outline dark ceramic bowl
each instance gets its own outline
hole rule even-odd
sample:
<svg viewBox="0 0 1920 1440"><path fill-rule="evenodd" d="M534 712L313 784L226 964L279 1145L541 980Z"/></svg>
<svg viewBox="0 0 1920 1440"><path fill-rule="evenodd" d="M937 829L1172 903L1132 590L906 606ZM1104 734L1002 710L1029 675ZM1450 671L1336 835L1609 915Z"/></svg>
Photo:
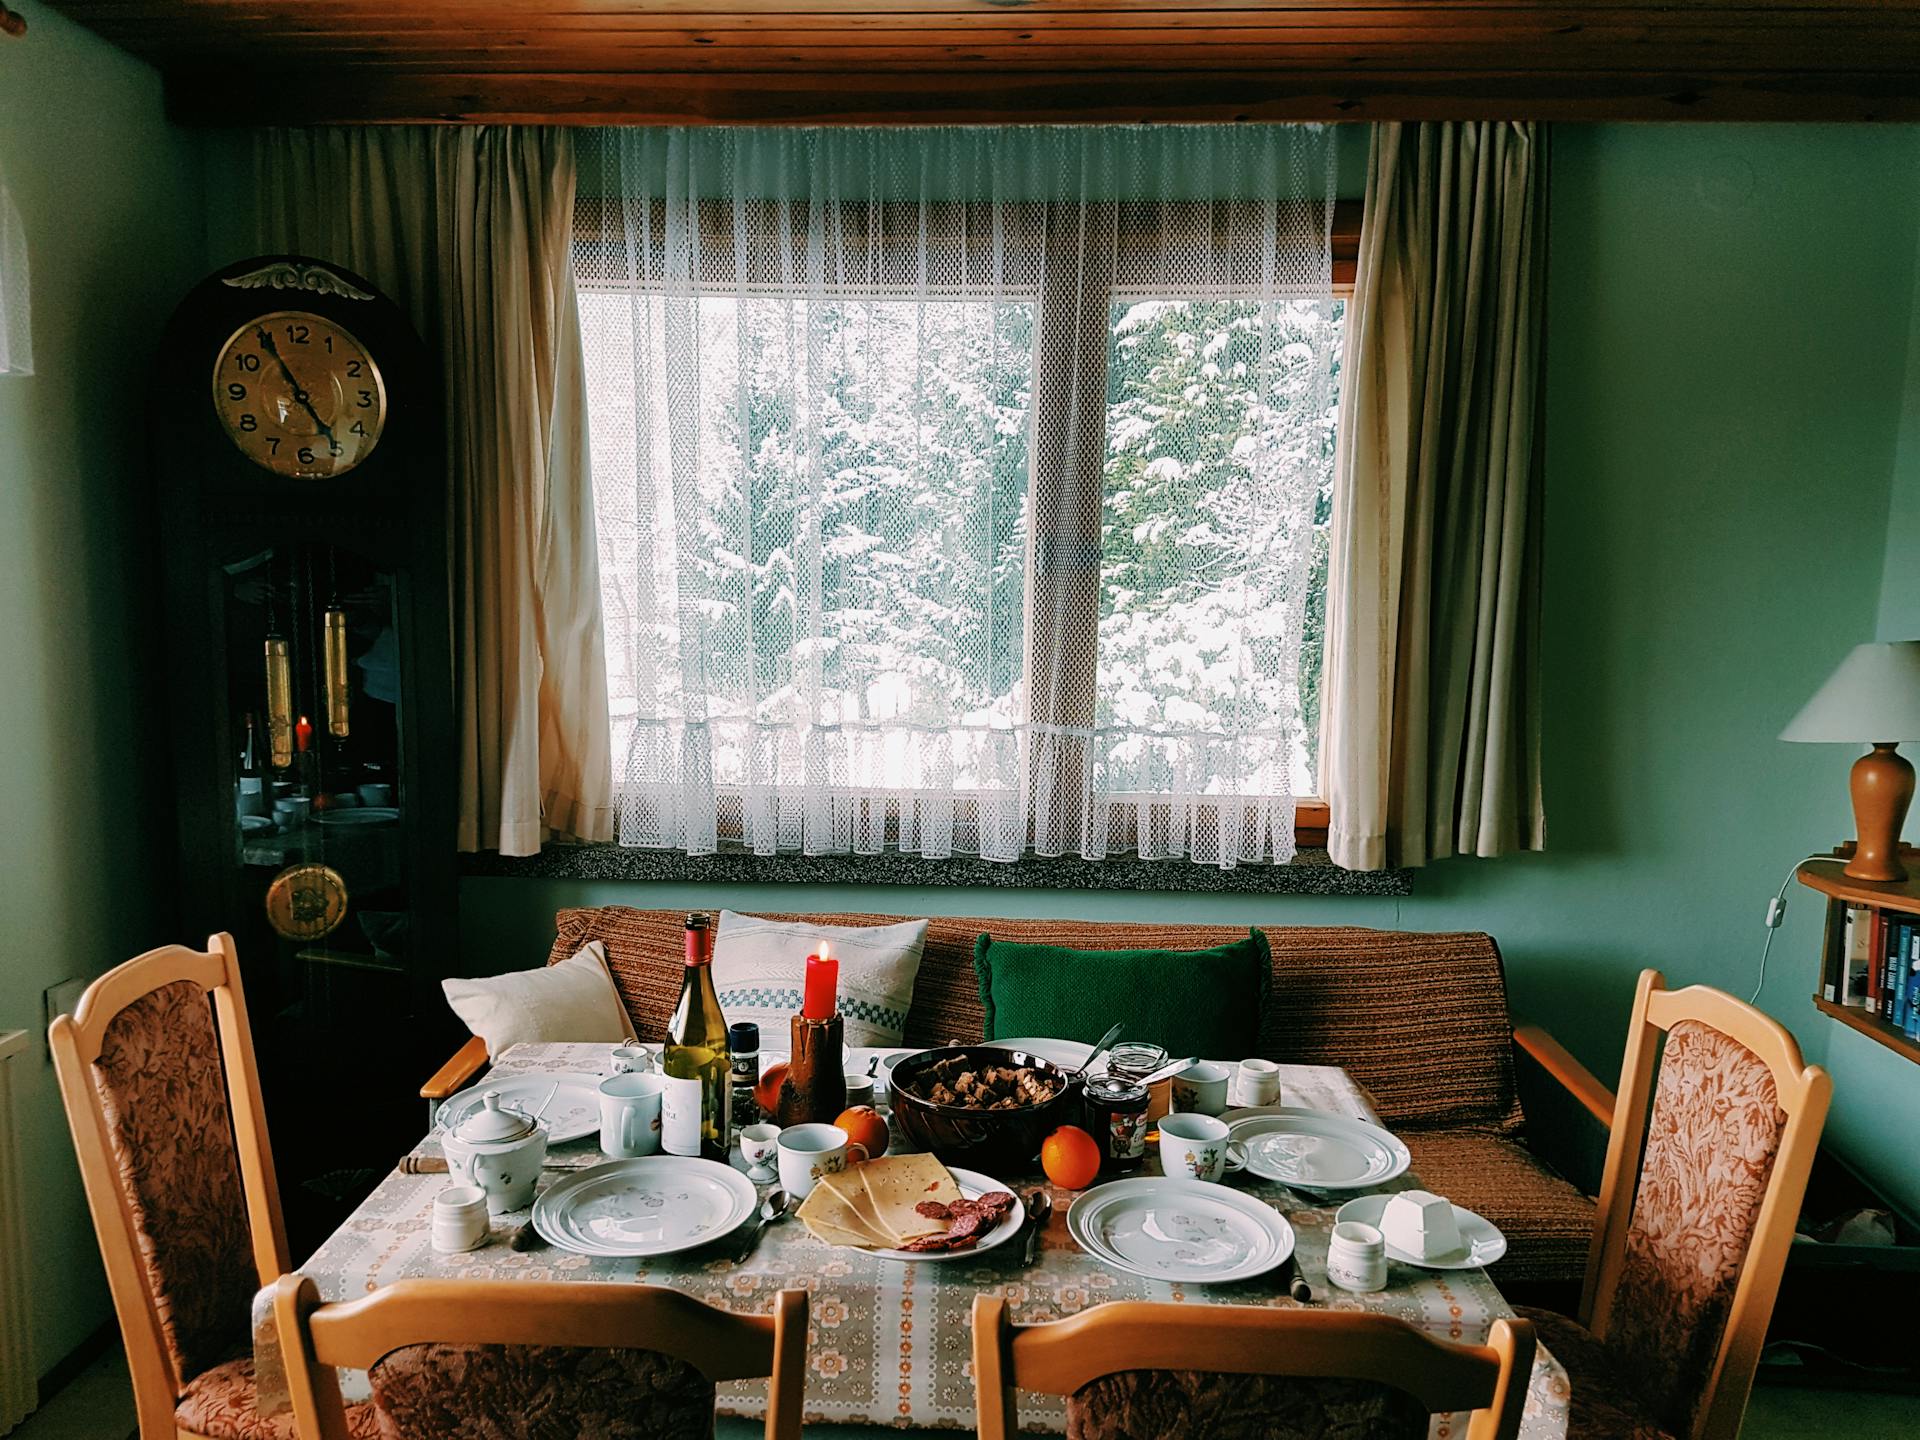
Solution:
<svg viewBox="0 0 1920 1440"><path fill-rule="evenodd" d="M1021 1050L983 1044L936 1048L901 1058L892 1068L892 1109L904 1135L915 1148L931 1152L944 1162L986 1172L1000 1179L1032 1172L1043 1140L1062 1124L1079 1124L1081 1116L1079 1077L1038 1056ZM1036 1105L998 1111L932 1103L922 1093L933 1085L926 1072L940 1062L958 1055L981 1065L1028 1067L1058 1080L1058 1089L1051 1099Z"/></svg>

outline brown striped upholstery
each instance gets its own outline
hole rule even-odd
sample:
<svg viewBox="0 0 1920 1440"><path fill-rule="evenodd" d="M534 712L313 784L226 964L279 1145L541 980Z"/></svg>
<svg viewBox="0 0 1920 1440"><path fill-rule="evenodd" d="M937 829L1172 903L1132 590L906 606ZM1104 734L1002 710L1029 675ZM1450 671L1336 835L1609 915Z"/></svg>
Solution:
<svg viewBox="0 0 1920 1440"><path fill-rule="evenodd" d="M1349 927L1264 927L1272 946L1273 988L1262 1037L1261 1053L1277 1061L1341 1066L1368 1090L1380 1115L1409 1141L1422 1180L1494 1220L1509 1235L1510 1251L1494 1271L1499 1279L1579 1282L1593 1217L1592 1203L1524 1149L1502 965L1498 948L1487 934L1388 932ZM1244 927L934 916L905 1029L906 1044L927 1045L982 1037L984 1021L972 961L974 939L984 930L1003 940L1090 948L1200 949L1245 937ZM592 939L603 941L614 980L642 1039L660 1036L679 996L684 912L612 907L560 911L551 960L564 959ZM770 918L848 925L897 923L899 916L868 914L779 914Z"/></svg>
<svg viewBox="0 0 1920 1440"><path fill-rule="evenodd" d="M1340 1065L1370 1092L1381 1115L1400 1129L1479 1127L1505 1134L1517 1132L1521 1119L1514 1082L1503 972L1497 946L1484 934L1421 934L1349 928L1284 927L1267 929L1273 952L1274 989L1262 1040L1262 1053L1282 1062ZM1089 948L1200 949L1244 938L1246 928L935 916L930 924L904 1040L912 1046L981 1038L984 1020L972 963L974 939L984 930L1009 941ZM551 961L566 958L592 939L603 941L616 984L642 1039L660 1035L679 996L684 912L603 907L561 911ZM770 918L848 925L897 923L900 917L865 914L780 915Z"/></svg>

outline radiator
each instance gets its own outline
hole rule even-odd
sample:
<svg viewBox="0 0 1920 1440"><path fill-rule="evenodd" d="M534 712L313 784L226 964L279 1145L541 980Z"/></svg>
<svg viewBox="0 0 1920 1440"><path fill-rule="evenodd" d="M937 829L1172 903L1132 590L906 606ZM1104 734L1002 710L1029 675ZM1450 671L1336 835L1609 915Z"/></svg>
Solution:
<svg viewBox="0 0 1920 1440"><path fill-rule="evenodd" d="M21 1172L13 1105L15 1067L25 1064L29 1049L27 1031L0 1032L0 1435L11 1431L37 1406L37 1389L27 1302L26 1256Z"/></svg>

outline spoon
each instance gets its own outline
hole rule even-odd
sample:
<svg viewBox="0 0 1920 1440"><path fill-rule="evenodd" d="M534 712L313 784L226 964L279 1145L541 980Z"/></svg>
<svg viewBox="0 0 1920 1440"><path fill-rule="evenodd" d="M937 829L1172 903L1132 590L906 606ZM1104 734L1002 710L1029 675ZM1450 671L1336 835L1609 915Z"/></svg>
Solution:
<svg viewBox="0 0 1920 1440"><path fill-rule="evenodd" d="M1143 1078L1139 1083L1146 1086L1150 1086L1179 1073L1197 1062L1198 1056L1190 1056L1182 1059L1169 1061Z"/></svg>
<svg viewBox="0 0 1920 1440"><path fill-rule="evenodd" d="M1029 1267L1035 1262L1040 1237L1049 1222L1053 1206L1051 1192L1037 1187L1026 1198L1028 1225L1022 1264L1023 1268Z"/></svg>
<svg viewBox="0 0 1920 1440"><path fill-rule="evenodd" d="M1103 1053L1121 1033L1122 1022L1116 1022L1095 1045L1077 1072L1082 1076L1086 1074L1094 1059Z"/></svg>
<svg viewBox="0 0 1920 1440"><path fill-rule="evenodd" d="M768 1224L785 1218L788 1212L789 1198L783 1189L775 1188L768 1193L746 1238L738 1248L733 1258L736 1264L745 1262L752 1254L758 1243L762 1233Z"/></svg>

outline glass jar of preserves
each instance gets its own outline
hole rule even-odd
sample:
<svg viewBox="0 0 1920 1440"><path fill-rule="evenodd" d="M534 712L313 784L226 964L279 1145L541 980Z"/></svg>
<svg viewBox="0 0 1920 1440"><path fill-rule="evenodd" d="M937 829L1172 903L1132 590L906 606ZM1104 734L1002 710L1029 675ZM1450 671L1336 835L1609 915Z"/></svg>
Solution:
<svg viewBox="0 0 1920 1440"><path fill-rule="evenodd" d="M1148 1042L1120 1041L1110 1049L1107 1065L1108 1074L1143 1083L1147 1077L1165 1066L1169 1057L1165 1047Z"/></svg>
<svg viewBox="0 0 1920 1440"><path fill-rule="evenodd" d="M1089 1128L1102 1154L1101 1174L1112 1174L1137 1168L1145 1158L1149 1098L1147 1089L1135 1080L1122 1076L1110 1074L1089 1080L1084 1084L1083 1103Z"/></svg>

